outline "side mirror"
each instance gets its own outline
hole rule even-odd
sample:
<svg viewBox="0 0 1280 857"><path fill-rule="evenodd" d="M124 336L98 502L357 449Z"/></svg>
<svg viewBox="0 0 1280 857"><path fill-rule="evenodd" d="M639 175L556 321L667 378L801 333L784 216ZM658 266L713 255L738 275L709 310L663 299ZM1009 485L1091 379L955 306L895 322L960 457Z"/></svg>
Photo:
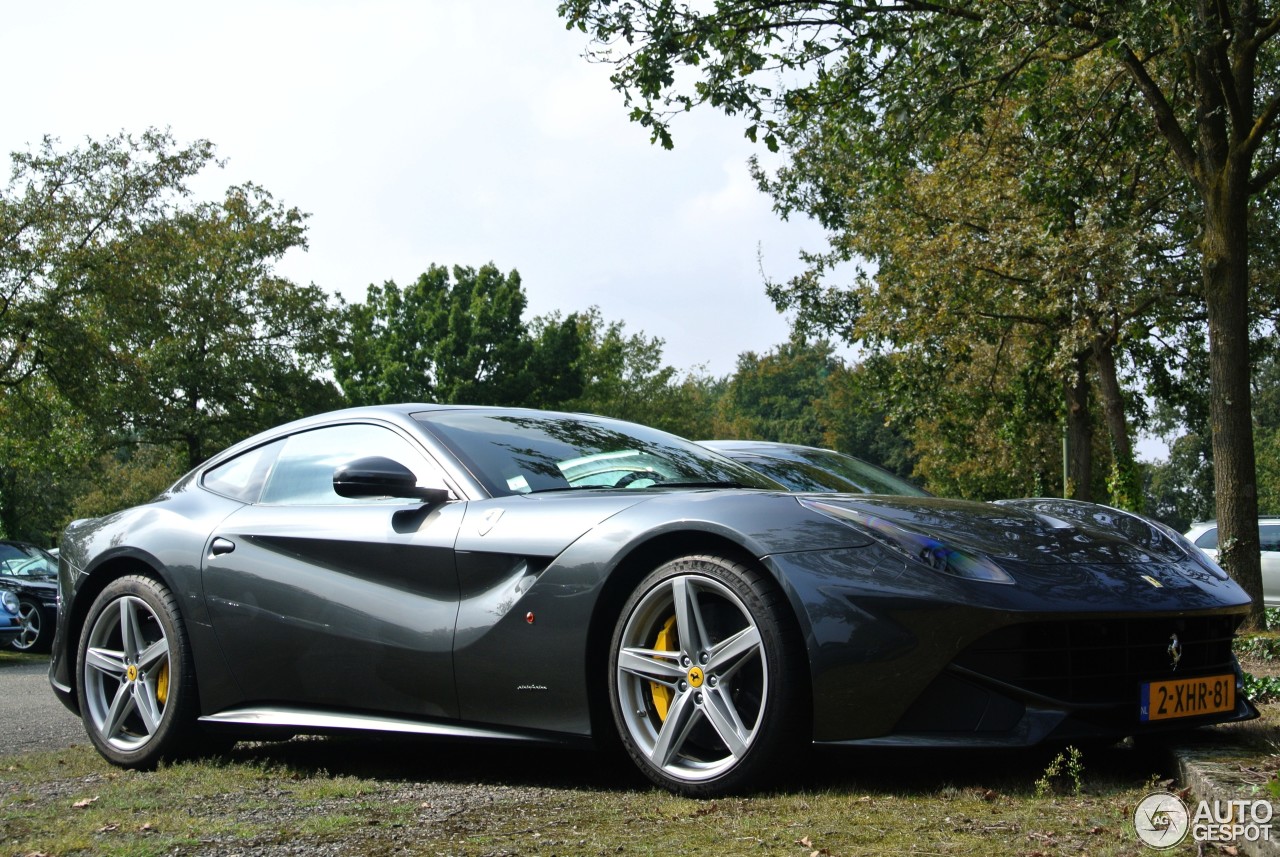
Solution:
<svg viewBox="0 0 1280 857"><path fill-rule="evenodd" d="M441 488L418 487L416 476L404 465L387 457L373 456L351 461L336 468L333 477L333 489L339 496L356 499L360 498L389 497L418 499L432 505L444 504L449 498L449 492Z"/></svg>

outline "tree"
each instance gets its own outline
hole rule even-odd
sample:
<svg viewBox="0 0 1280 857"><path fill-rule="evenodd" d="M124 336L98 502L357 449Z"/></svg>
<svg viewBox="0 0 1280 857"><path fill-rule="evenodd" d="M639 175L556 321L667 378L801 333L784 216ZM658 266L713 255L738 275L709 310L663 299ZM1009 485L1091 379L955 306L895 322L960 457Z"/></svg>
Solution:
<svg viewBox="0 0 1280 857"><path fill-rule="evenodd" d="M213 161L213 146L205 140L180 147L168 132L148 130L139 137L123 134L64 150L58 140L46 136L35 150L13 154L9 181L0 193L0 529L10 536L49 545L66 519L78 488L84 464L113 443L108 437L118 421L112 393L119 392L119 356L125 351L109 342L110 301L101 299L101 272L113 265L120 248L180 209L187 194L186 180Z"/></svg>
<svg viewBox="0 0 1280 857"><path fill-rule="evenodd" d="M823 340L810 344L801 332L793 331L789 341L761 355L747 351L738 356L736 373L728 380L720 403L719 420L721 434L730 438L757 439L822 447L825 439L825 427L817 408L828 392L828 380L841 364L831 344Z"/></svg>
<svg viewBox="0 0 1280 857"><path fill-rule="evenodd" d="M99 334L110 343L119 371L110 407L119 417L119 437L180 446L189 468L227 444L282 421L329 409L340 401L335 389L321 377L337 337L337 316L326 295L316 286L300 286L274 274L274 265L288 250L305 247L305 215L279 204L263 188L248 184L230 188L220 203L200 203L147 226L138 235L117 244L115 258L92 275L103 321Z"/></svg>
<svg viewBox="0 0 1280 857"><path fill-rule="evenodd" d="M622 321L605 322L597 306L569 317L575 321L580 348L577 370L581 383L581 394L562 403L567 409L640 422L685 436L704 437L710 431L714 382L692 374L682 380L676 369L663 362L663 340L640 332L629 335Z"/></svg>
<svg viewBox="0 0 1280 857"><path fill-rule="evenodd" d="M1249 624L1264 623L1256 521L1257 497L1249 382L1250 202L1263 194L1280 173L1280 78L1275 47L1280 18L1273 4L1251 0L1188 4L1168 0L1087 8L1072 4L957 2L777 2L773 0L724 0L697 9L661 0L614 4L606 0L564 0L558 10L568 23L590 33L602 48L597 56L616 65L612 80L630 105L632 118L650 128L654 140L671 145L670 114L703 103L746 118L748 136L776 149L800 142L816 124L841 125L850 151L890 168L922 156L930 164L958 129L979 127L984 109L1007 98L1034 98L1048 78L1086 60L1098 62L1099 73L1124 74L1142 96L1148 123L1168 143L1170 168L1177 171L1193 195L1200 278L1210 337L1210 393L1216 487L1224 563L1255 601ZM1106 126L1119 115L1102 104L1090 123Z"/></svg>
<svg viewBox="0 0 1280 857"><path fill-rule="evenodd" d="M412 401L501 405L520 405L529 400L531 382L528 365L534 347L522 319L527 302L518 272L503 275L492 263L478 269L456 266L451 270L434 264L411 285L402 289L393 282L368 287L366 301L346 308L346 338L333 360L336 377L349 401L356 404Z"/></svg>
<svg viewBox="0 0 1280 857"><path fill-rule="evenodd" d="M213 146L205 140L180 148L169 133L149 129L139 139L123 134L62 152L56 139L45 137L36 151L14 154L10 180L0 196L0 386L18 386L38 372L47 371L65 385L83 389L92 385L92 369L99 364L97 317L83 312L85 298L91 294L90 276L111 258L115 248L150 225L164 220L187 193L185 181L213 160Z"/></svg>
<svg viewBox="0 0 1280 857"><path fill-rule="evenodd" d="M34 374L21 385L0 386L0 536L51 546L69 517L69 511L79 489L82 464L97 453L101 436L94 416L69 403L44 375Z"/></svg>
<svg viewBox="0 0 1280 857"><path fill-rule="evenodd" d="M1169 202L1176 198L1152 163L1159 149L1138 139L1140 128L1110 127L1107 134L1130 141L1119 151L1102 139L1085 151L1060 151L1046 142L1039 116L1093 111L1100 99L1123 97L1109 86L1100 91L1073 80L1059 82L1051 104L1005 104L985 112L981 130L958 133L937 162L905 167L891 195L855 194L842 205L829 252L809 255L810 270L787 285L771 284L768 290L781 307L797 309L801 323L817 328L848 327L852 336L871 348L964 355L968 344L994 345L1022 335L1043 341L1044 347L1003 352L1045 362L1060 381L1059 410L1069 435L1072 497L1092 499L1095 461L1110 460L1110 503L1127 508L1141 507L1141 486L1130 439L1130 400L1121 371L1131 342L1143 342L1156 320L1186 312L1185 240L1175 228ZM771 177L757 170L761 183L787 212L803 205L812 190L838 180L860 187L845 161L815 145L803 161ZM855 285L835 295L820 288L827 270L850 262L861 269ZM1094 456L1095 403L1110 441ZM935 387L921 388L916 395L936 395ZM1009 364L1004 371L1020 373L1024 368Z"/></svg>
<svg viewBox="0 0 1280 857"><path fill-rule="evenodd" d="M1147 466L1145 493L1147 500L1145 513L1162 521L1181 532L1187 530L1193 522L1214 519L1213 486L1214 480L1210 446L1206 437L1189 432L1171 442L1168 460Z"/></svg>
<svg viewBox="0 0 1280 857"><path fill-rule="evenodd" d="M892 392L895 376L891 358L872 354L853 364L842 362L828 375L825 395L814 405L824 428L822 445L868 461L906 478L911 478L914 474L917 458L903 428L905 424L900 411L895 408L895 397Z"/></svg>

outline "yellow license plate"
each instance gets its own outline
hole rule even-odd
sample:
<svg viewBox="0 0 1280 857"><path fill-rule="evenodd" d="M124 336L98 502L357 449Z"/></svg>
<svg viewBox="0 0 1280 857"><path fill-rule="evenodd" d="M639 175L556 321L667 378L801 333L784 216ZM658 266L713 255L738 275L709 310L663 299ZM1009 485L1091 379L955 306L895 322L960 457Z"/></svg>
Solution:
<svg viewBox="0 0 1280 857"><path fill-rule="evenodd" d="M1140 720L1144 722L1205 715L1214 713L1234 711L1235 705L1235 675L1219 675L1146 683L1141 686Z"/></svg>

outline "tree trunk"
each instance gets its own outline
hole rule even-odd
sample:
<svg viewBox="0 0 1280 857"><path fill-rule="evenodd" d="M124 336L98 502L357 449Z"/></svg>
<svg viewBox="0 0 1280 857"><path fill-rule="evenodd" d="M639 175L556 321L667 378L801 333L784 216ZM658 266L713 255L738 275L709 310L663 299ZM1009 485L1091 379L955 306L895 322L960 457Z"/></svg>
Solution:
<svg viewBox="0 0 1280 857"><path fill-rule="evenodd" d="M1067 475L1068 485L1064 487L1064 496L1083 501L1091 501L1093 425L1088 403L1089 386L1087 372L1086 355L1077 355L1073 376L1065 382L1068 459Z"/></svg>
<svg viewBox="0 0 1280 857"><path fill-rule="evenodd" d="M1251 404L1248 305L1248 211L1247 180L1224 170L1207 190L1201 264L1209 327L1209 386L1220 563L1255 601L1245 627L1265 628L1261 577L1255 459Z"/></svg>
<svg viewBox="0 0 1280 857"><path fill-rule="evenodd" d="M1093 362L1097 373L1099 394L1113 457L1113 470L1109 483L1111 496L1109 501L1115 506L1133 511L1141 511L1143 500L1141 477L1133 457L1132 445L1126 418L1124 400L1117 374L1114 336L1108 335L1096 337L1093 346Z"/></svg>

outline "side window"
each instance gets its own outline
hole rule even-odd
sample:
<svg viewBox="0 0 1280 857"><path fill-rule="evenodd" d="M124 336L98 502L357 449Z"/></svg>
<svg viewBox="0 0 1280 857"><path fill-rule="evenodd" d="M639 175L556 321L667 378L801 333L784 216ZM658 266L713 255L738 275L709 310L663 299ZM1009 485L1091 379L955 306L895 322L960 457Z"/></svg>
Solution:
<svg viewBox="0 0 1280 857"><path fill-rule="evenodd" d="M1218 546L1217 529L1214 527L1201 534L1195 541L1195 545L1201 549L1212 550L1216 550Z"/></svg>
<svg viewBox="0 0 1280 857"><path fill-rule="evenodd" d="M1262 551L1280 551L1280 525L1274 524L1265 524L1260 526L1260 542Z"/></svg>
<svg viewBox="0 0 1280 857"><path fill-rule="evenodd" d="M289 505L341 505L377 503L404 504L406 500L399 498L374 498L357 500L340 496L333 491L332 480L335 469L341 465L360 458L375 455L394 459L410 469L418 479L420 485L443 487L443 481L420 453L398 434L383 427L363 424L324 427L288 437L268 477L260 502L264 504Z"/></svg>
<svg viewBox="0 0 1280 857"><path fill-rule="evenodd" d="M202 486L214 492L247 503L253 503L257 501L270 468L285 441L277 441L244 453L206 472L202 480Z"/></svg>

